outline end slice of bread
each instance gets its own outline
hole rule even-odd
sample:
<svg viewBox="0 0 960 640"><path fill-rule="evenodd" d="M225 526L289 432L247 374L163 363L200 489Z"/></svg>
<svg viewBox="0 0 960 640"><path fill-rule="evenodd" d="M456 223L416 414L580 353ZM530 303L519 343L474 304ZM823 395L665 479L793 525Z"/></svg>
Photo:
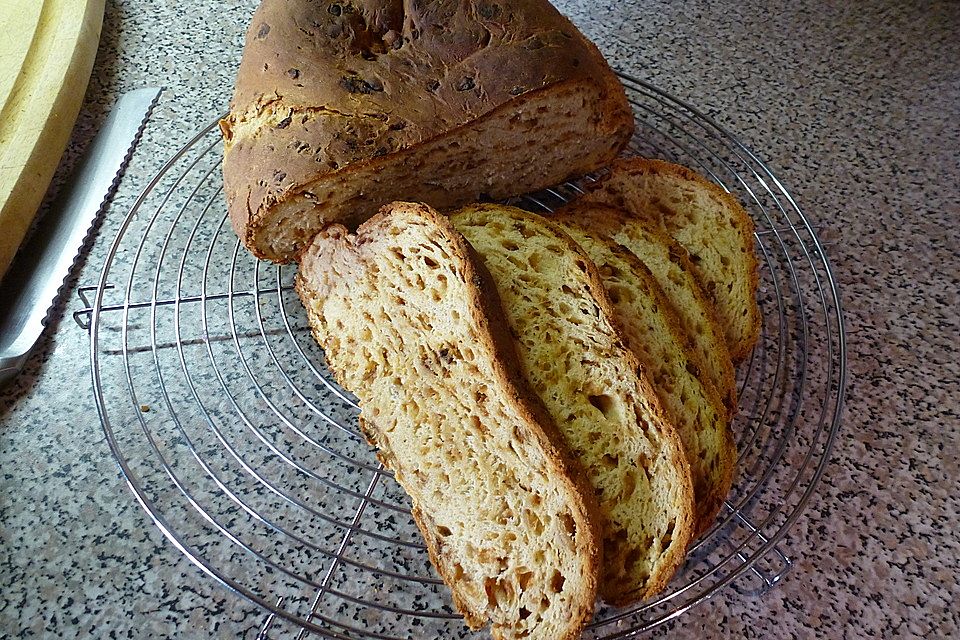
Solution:
<svg viewBox="0 0 960 640"><path fill-rule="evenodd" d="M650 270L679 320L687 340L685 344L690 352L690 360L703 384L714 387L724 401L727 417L732 417L737 411L737 393L733 366L723 331L712 303L707 297L700 285L686 250L674 240L659 230L647 226L644 220L615 207L577 200L561 209L556 217L558 221L577 224L609 237L635 254Z"/></svg>
<svg viewBox="0 0 960 640"><path fill-rule="evenodd" d="M576 639L593 612L600 567L600 531L596 503L577 463L569 458L556 427L519 374L514 347L503 326L496 290L462 237L446 219L425 206L394 203L359 228L355 236L336 224L317 234L301 262L295 286L308 312L310 324L339 383L356 394L362 407L360 426L384 463L412 498L412 513L426 541L432 563L452 590L453 602L473 629L490 619L494 638Z"/></svg>
<svg viewBox="0 0 960 640"><path fill-rule="evenodd" d="M754 246L754 224L738 201L723 189L686 167L658 160L638 158L621 158L611 164L610 172L592 185L584 200L617 206L663 230L686 248L706 292L714 304L725 333L727 345L734 362L741 362L750 353L760 336L761 316L756 297L758 285L758 264Z"/></svg>
<svg viewBox="0 0 960 640"><path fill-rule="evenodd" d="M734 439L726 417L726 410L715 390L701 383L684 345L685 339L678 320L650 271L635 255L610 239L572 224L563 227L589 256L598 269L630 348L637 356L660 401L667 417L678 430L690 465L697 509L697 535L704 533L714 521L732 485L737 455Z"/></svg>
<svg viewBox="0 0 960 640"><path fill-rule="evenodd" d="M515 208L499 205L475 205L458 211L450 219L480 254L496 283L510 331L514 337L522 371L558 425L571 452L583 465L597 493L604 522L604 575L600 590L605 600L618 605L648 597L662 590L682 562L694 528L694 509L690 471L676 429L667 421L635 355L626 346L613 318L614 312L595 266L584 252L557 224Z"/></svg>

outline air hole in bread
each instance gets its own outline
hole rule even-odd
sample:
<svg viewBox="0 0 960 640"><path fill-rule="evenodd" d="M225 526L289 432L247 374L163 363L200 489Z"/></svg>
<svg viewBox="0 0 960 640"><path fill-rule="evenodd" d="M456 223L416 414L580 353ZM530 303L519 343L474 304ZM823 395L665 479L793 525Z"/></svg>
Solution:
<svg viewBox="0 0 960 640"><path fill-rule="evenodd" d="M675 521L671 520L665 532L660 539L662 548L667 548L672 541L672 534L674 530L675 525Z"/></svg>
<svg viewBox="0 0 960 640"><path fill-rule="evenodd" d="M531 614L531 612L525 607L520 607L518 614L519 619L522 620L526 620Z"/></svg>
<svg viewBox="0 0 960 640"><path fill-rule="evenodd" d="M636 488L636 478L633 470L629 470L624 474L622 482L621 499L624 500L628 500L633 494Z"/></svg>
<svg viewBox="0 0 960 640"><path fill-rule="evenodd" d="M523 519L528 529L534 532L534 534L538 536L542 534L544 530L544 524L538 515L530 510L523 511Z"/></svg>
<svg viewBox="0 0 960 640"><path fill-rule="evenodd" d="M517 269L522 271L525 267L524 262L521 257L512 254L508 256L509 262L514 265Z"/></svg>
<svg viewBox="0 0 960 640"><path fill-rule="evenodd" d="M534 575L532 571L527 570L524 566L518 569L517 577L517 581L520 588L521 592L526 590L529 586Z"/></svg>
<svg viewBox="0 0 960 640"><path fill-rule="evenodd" d="M560 593L562 590L565 583L565 578L559 571L555 570L550 580L549 585L550 590L554 593Z"/></svg>
<svg viewBox="0 0 960 640"><path fill-rule="evenodd" d="M484 582L484 588L489 606L495 608L501 605L505 605L509 608L509 604L513 602L514 598L513 588L510 583L498 579L488 578Z"/></svg>
<svg viewBox="0 0 960 640"><path fill-rule="evenodd" d="M616 407L616 399L608 394L600 394L598 395L588 395L588 399L591 405L600 411L604 416L610 418Z"/></svg>
<svg viewBox="0 0 960 640"><path fill-rule="evenodd" d="M633 571L635 566L640 559L641 555L640 549L635 546L631 546L624 557L624 567L629 574ZM644 545L643 548L648 548L648 545Z"/></svg>
<svg viewBox="0 0 960 640"><path fill-rule="evenodd" d="M423 256L423 262L428 268L435 269L439 267L439 264L434 260L428 256Z"/></svg>
<svg viewBox="0 0 960 640"><path fill-rule="evenodd" d="M452 535L452 530L445 526L438 525L436 529L438 534L442 537L446 537Z"/></svg>
<svg viewBox="0 0 960 640"><path fill-rule="evenodd" d="M521 444L526 443L526 437L524 433L518 426L513 426L513 437L515 441Z"/></svg>
<svg viewBox="0 0 960 640"><path fill-rule="evenodd" d="M602 456L601 461L603 465L610 469L616 468L619 463L619 458L615 455L606 453Z"/></svg>

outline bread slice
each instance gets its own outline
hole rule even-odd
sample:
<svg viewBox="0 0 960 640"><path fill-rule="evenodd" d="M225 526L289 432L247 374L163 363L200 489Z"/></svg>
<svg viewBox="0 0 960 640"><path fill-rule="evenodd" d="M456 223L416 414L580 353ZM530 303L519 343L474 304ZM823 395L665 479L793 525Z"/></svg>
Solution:
<svg viewBox="0 0 960 640"><path fill-rule="evenodd" d="M689 252L696 273L717 312L733 362L741 362L750 353L760 336L761 316L757 301L758 265L754 247L754 226L752 220L737 200L718 186L687 168L659 160L624 158L613 163L608 174L592 185L588 193L583 196L586 201L612 204L662 230L675 239Z"/></svg>
<svg viewBox="0 0 960 640"><path fill-rule="evenodd" d="M578 224L609 237L635 254L650 270L665 295L683 330L686 339L684 344L690 353L688 358L703 385L713 387L722 398L728 417L732 417L737 409L737 394L733 365L715 309L700 286L686 250L674 240L660 231L648 227L643 220L611 206L576 200L558 211L556 219L561 222Z"/></svg>
<svg viewBox="0 0 960 640"><path fill-rule="evenodd" d="M453 214L451 220L477 251L492 274L504 306L507 323L517 345L521 369L563 433L570 451L583 465L598 495L604 526L604 573L600 592L609 603L625 604L661 591L682 562L693 531L693 500L689 466L674 427L666 420L634 354L624 344L600 277L588 256L558 226L541 217L504 205L475 205Z"/></svg>
<svg viewBox="0 0 960 640"><path fill-rule="evenodd" d="M685 338L677 318L649 269L631 252L608 238L574 224L568 224L563 227L588 255L597 267L611 301L629 347L637 356L660 401L667 419L678 429L691 470L697 513L696 536L704 533L713 522L732 486L737 454L733 436L726 418L726 409L713 387L704 385L694 373L695 369L684 346Z"/></svg>
<svg viewBox="0 0 960 640"><path fill-rule="evenodd" d="M320 232L301 261L295 286L308 312L310 324L339 382L358 396L362 410L360 424L381 460L410 495L415 519L427 543L430 559L452 591L454 603L473 629L490 619L494 638L574 639L593 614L600 564L600 533L595 501L578 465L568 457L555 426L519 374L511 338L504 332L497 292L461 237L443 217L424 206L398 203L386 208L351 235L339 224Z"/></svg>
<svg viewBox="0 0 960 640"><path fill-rule="evenodd" d="M435 0L431 2L264 0L254 16L248 31L229 115L220 122L225 144L224 181L230 219L243 242L256 256L279 262L291 262L323 225L335 221L352 228L383 204L399 199L420 201L442 209L487 198L500 199L545 187L607 165L630 139L635 124L623 87L596 48L547 1Z"/></svg>

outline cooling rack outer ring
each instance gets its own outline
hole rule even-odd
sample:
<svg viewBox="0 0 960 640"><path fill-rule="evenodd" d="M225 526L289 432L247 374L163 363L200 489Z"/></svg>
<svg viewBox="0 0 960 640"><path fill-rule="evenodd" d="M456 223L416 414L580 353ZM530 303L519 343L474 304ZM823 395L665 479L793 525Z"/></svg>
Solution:
<svg viewBox="0 0 960 640"><path fill-rule="evenodd" d="M770 340L777 347L764 350L747 364L748 372L741 378L741 392L749 396L754 382L773 370L776 383L763 393L758 392L749 418L757 423L744 426L743 442L760 451L755 460L743 460L755 472L739 501L734 501L724 522L697 544L703 556L692 571L660 598L626 611L602 609L588 632L592 637L617 638L637 634L676 618L751 573L764 577L757 567L764 559L778 555L790 562L777 546L800 516L820 480L838 432L845 395L846 351L843 317L839 292L822 243L815 229L781 181L746 145L708 116L688 104L639 79L620 74L640 122L645 122L634 141L645 145L644 135L664 132L669 148L653 148L653 152L689 154L689 158L701 159L694 151L701 145L711 167L730 169L731 175L723 176L706 168L713 178L742 198L748 193L757 205L750 213L762 212L768 224L758 223L758 240L770 272L783 273L783 279L773 278L773 303L779 315L770 312L771 324L779 324L779 336ZM164 300L156 286L147 300L136 298L136 273L129 274L126 294L119 300L108 300L112 276L122 269L118 256L129 248L138 231L132 226L149 218L148 231L155 228L154 223L176 207L177 187L204 156L201 152L181 175L176 173L217 129L215 120L172 156L142 191L122 224L106 256L89 313L91 374L98 413L109 445L126 482L138 502L161 531L198 568L235 593L263 608L267 616L258 635L266 637L270 627L280 618L298 629L328 638L393 637L392 632L374 631L366 633L362 627L342 621L318 608L322 597L332 594L353 606L388 615L416 617L420 613L384 602L374 602L333 589L330 576L347 563L368 571L378 571L378 565L347 559L344 551L357 531L373 538L377 534L364 530L363 511L370 504L393 508L402 515L404 506L372 497L389 480L389 476L377 471L363 493L360 489L343 495L362 499L353 518L333 521L345 531L337 549L324 550L331 564L323 579L306 579L307 584L320 587L311 608L295 610L284 604L284 597L259 590L253 581L238 577L235 566L223 566L221 557L202 552L183 523L153 497L165 493L163 473L152 475L140 468L142 453L125 431L137 402L118 402L113 392L119 371L125 378L131 400L138 394L131 366L132 352L125 341L120 350L125 371L116 363L119 356L105 347L105 331L119 328L115 316L123 316L119 330L125 339L135 331L129 317L146 308L155 322L159 308L168 302L179 311L197 296ZM780 471L788 465L796 465L796 476L786 475L784 493L788 510L765 504L764 496L769 487L781 483ZM222 525L218 530L256 560L268 560L269 568L295 573L269 560L269 553L259 552ZM199 502L181 485L175 471L177 460L162 460L166 476L197 510ZM571 193L560 188L536 195L521 203L530 208L552 208L548 199ZM812 299L822 301L822 309L800 300L799 312L790 292L798 299L805 297L809 274L816 285ZM450 610L442 608L423 615L427 618L459 624ZM817 394L819 418L807 421L805 399ZM150 331L152 352L158 374L162 368L158 355L156 322ZM434 585L437 581L419 577L412 579L399 570L395 575L416 585ZM236 308L232 273L227 295L232 322ZM136 416L155 453L162 456L141 416ZM791 458L794 439L803 441L808 449L799 451L798 463ZM165 243L178 234L179 214L167 231ZM169 409L183 436L187 435L176 416L178 409L168 397ZM179 213L188 212L191 200L202 188L196 186ZM283 295L282 274L277 270L277 300ZM143 236L135 250L138 259L149 236ZM162 183L172 180L174 184L160 199ZM185 346L176 345L186 371ZM219 173L207 169L208 182L219 178ZM799 387L786 378L799 372ZM782 574L775 573L766 586L773 586ZM261 316L256 311L262 337L266 340ZM199 298L205 306L209 297L205 288ZM241 494L229 494L235 503L243 502ZM183 265L190 244L181 261L179 278L183 280ZM207 200L207 210L219 195L219 191ZM152 214L149 209L159 197L161 203ZM232 340L240 352L240 337L233 335ZM818 387L804 386L817 376ZM189 238L193 238L201 221L199 217ZM155 283L163 277L157 265ZM189 444L195 458L200 448ZM731 169L730 157L741 164ZM631 152L651 154L650 148ZM326 382L329 392L341 393ZM215 139L205 153L217 147ZM284 317L287 332L291 332L289 321ZM237 323L230 330L240 335ZM255 297L265 291L256 286ZM730 530L747 532L730 536ZM216 360L208 344L210 360ZM403 542L414 549L415 542ZM302 356L305 347L297 346Z"/></svg>

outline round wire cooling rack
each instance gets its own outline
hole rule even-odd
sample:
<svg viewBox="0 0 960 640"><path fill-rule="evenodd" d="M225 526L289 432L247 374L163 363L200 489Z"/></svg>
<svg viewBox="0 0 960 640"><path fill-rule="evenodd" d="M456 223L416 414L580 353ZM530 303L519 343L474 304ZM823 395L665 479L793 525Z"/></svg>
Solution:
<svg viewBox="0 0 960 640"><path fill-rule="evenodd" d="M258 262L240 246L227 221L220 174L221 140L213 122L168 161L132 207L108 253L97 286L80 287L81 298L93 301L76 318L90 328L93 387L104 432L131 491L165 536L201 570L265 610L256 635L270 638L286 628L326 638L470 637L430 562L402 490L379 464L357 429L355 401L333 382L292 287L295 268ZM717 522L692 548L686 563L660 597L623 610L600 606L584 637L621 639L668 621L730 586L747 599L774 586L792 565L784 539L819 481L839 425L845 378L844 329L837 288L817 233L778 178L743 144L702 112L644 82L622 76L638 125L628 153L662 158L693 167L736 195L754 218L761 267L759 300L763 315L762 338L749 360L739 368L740 412L734 424L739 454L738 478ZM579 184L570 183L516 201L533 211L548 211L577 193Z"/></svg>

